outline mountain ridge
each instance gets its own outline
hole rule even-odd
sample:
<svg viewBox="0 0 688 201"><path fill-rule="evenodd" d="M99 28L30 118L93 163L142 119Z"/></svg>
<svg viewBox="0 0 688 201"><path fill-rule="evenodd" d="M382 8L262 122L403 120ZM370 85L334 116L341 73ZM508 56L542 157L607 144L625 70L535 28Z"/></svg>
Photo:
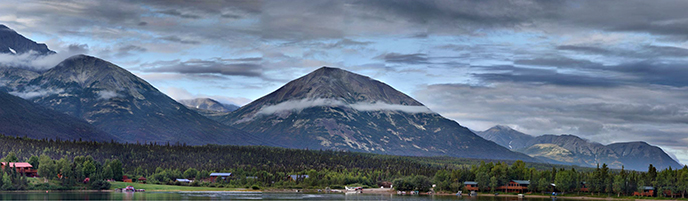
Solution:
<svg viewBox="0 0 688 201"><path fill-rule="evenodd" d="M3 41L0 44L0 53L9 54L24 54L33 51L39 55L43 55L54 54L55 52L49 49L46 44L41 43L37 43L27 38L6 26L0 23L0 41Z"/></svg>
<svg viewBox="0 0 688 201"><path fill-rule="evenodd" d="M605 163L613 168L620 168L624 165L627 169L642 170L646 170L650 163L659 168L679 168L683 166L674 160L660 148L641 141L635 142L624 142L605 145L575 136L570 134L558 135L549 134L538 136L531 136L512 129L498 128L493 127L485 131L476 132L486 139L493 140L498 144L509 149L509 144L503 139L515 139L519 137L525 137L518 139L518 146L512 146L512 150L527 154L540 160L552 163L574 165L585 165L593 168L596 164Z"/></svg>
<svg viewBox="0 0 688 201"><path fill-rule="evenodd" d="M283 142L290 148L329 149L401 155L428 156L448 155L458 157L504 159L536 161L526 155L512 152L494 143L481 138L456 122L442 117L411 97L398 91L390 86L374 79L336 68L323 67L289 82L275 91L260 98L219 119L223 123L234 126L267 139Z"/></svg>
<svg viewBox="0 0 688 201"><path fill-rule="evenodd" d="M126 70L111 63L95 57L84 55L77 55L69 58L32 80L26 86L18 88L18 93L29 93L39 90L48 92L31 100L39 104L82 119L107 132L118 137L125 142L183 142L193 145L214 144L252 145L269 144L268 142L262 142L246 132L220 124L188 109L167 96L145 81Z"/></svg>

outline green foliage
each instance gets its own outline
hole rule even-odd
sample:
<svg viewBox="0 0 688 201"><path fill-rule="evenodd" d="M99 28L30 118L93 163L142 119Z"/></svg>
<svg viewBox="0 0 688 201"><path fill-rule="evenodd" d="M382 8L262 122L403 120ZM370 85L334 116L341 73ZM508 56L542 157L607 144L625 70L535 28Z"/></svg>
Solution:
<svg viewBox="0 0 688 201"><path fill-rule="evenodd" d="M9 154L4 157L5 158L0 159L3 162L18 162L18 159L15 153L16 152L10 152Z"/></svg>
<svg viewBox="0 0 688 201"><path fill-rule="evenodd" d="M111 185L109 182L102 180L99 180L91 182L91 189L96 190L105 190L110 189Z"/></svg>
<svg viewBox="0 0 688 201"><path fill-rule="evenodd" d="M182 177L189 179L193 179L191 178L197 177L199 171L194 168L189 168L185 171L184 171L183 175L185 175Z"/></svg>

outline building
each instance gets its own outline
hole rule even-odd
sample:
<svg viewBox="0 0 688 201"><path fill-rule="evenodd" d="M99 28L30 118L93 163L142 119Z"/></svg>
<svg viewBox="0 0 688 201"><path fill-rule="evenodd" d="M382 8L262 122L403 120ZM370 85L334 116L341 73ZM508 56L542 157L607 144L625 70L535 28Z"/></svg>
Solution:
<svg viewBox="0 0 688 201"><path fill-rule="evenodd" d="M127 177L129 176L124 175L123 178L122 182L123 181L124 182L133 183L133 180L129 178Z"/></svg>
<svg viewBox="0 0 688 201"><path fill-rule="evenodd" d="M246 179L258 179L258 177L256 176L246 176Z"/></svg>
<svg viewBox="0 0 688 201"><path fill-rule="evenodd" d="M30 164L26 162L10 162L9 165L9 167L14 167L17 172L24 175L28 177L34 177L38 176L37 174L37 170L33 169L33 166ZM2 162L1 165L3 171L7 164L7 162Z"/></svg>
<svg viewBox="0 0 688 201"><path fill-rule="evenodd" d="M301 181L301 180L309 178L309 175L289 175L287 178L288 181Z"/></svg>
<svg viewBox="0 0 688 201"><path fill-rule="evenodd" d="M648 186L642 186L643 192L637 192L637 191L633 193L633 196L647 196L649 197L654 196L654 187Z"/></svg>
<svg viewBox="0 0 688 201"><path fill-rule="evenodd" d="M213 181L213 182L217 180L217 178L220 178L222 180L226 180L231 179L232 175L232 173L211 173L210 176L211 181Z"/></svg>
<svg viewBox="0 0 688 201"><path fill-rule="evenodd" d="M478 183L474 181L466 181L465 180L464 185L467 191L477 191L479 190Z"/></svg>
<svg viewBox="0 0 688 201"><path fill-rule="evenodd" d="M185 183L190 183L192 182L188 179L176 179L176 182Z"/></svg>
<svg viewBox="0 0 688 201"><path fill-rule="evenodd" d="M529 180L512 180L504 186L500 186L495 190L501 190L507 192L524 192L528 190L528 187L530 184Z"/></svg>
<svg viewBox="0 0 688 201"><path fill-rule="evenodd" d="M587 186L587 182L581 182L581 186L580 191L583 192L589 192L589 188Z"/></svg>

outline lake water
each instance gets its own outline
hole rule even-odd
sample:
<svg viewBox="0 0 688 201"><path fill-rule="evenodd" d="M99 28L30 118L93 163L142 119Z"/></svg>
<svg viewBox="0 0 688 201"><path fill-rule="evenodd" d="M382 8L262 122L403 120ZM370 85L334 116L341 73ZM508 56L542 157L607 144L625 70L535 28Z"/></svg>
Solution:
<svg viewBox="0 0 688 201"><path fill-rule="evenodd" d="M448 196L406 195L372 194L315 194L299 193L247 192L140 192L132 193L110 192L52 192L48 193L30 192L2 192L0 195L0 200L390 200L413 201L438 200L488 201L552 201L552 199L532 198L519 199L514 197L466 197Z"/></svg>

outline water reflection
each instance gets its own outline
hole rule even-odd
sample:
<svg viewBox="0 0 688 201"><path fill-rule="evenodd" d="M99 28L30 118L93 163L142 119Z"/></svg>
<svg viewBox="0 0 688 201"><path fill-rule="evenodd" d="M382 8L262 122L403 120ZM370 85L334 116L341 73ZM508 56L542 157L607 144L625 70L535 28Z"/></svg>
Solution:
<svg viewBox="0 0 688 201"><path fill-rule="evenodd" d="M425 195L407 195L385 194L314 194L303 193L243 192L147 192L143 193L139 192L135 193L109 192L51 192L47 193L43 192L2 192L0 195L0 200L388 200L411 201L444 200L475 201L552 201L551 199L545 198L535 199L508 197L474 197L466 196L460 197L453 195L440 196L436 195L429 196Z"/></svg>

